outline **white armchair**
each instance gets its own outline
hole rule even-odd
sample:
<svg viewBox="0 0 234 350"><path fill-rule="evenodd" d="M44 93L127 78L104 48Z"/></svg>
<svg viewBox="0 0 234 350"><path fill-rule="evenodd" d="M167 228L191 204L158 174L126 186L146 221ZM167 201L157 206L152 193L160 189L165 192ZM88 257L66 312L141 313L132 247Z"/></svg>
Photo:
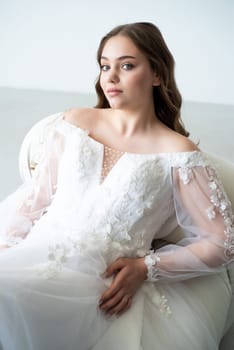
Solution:
<svg viewBox="0 0 234 350"><path fill-rule="evenodd" d="M45 118L36 123L30 130L25 137L22 143L19 156L19 167L22 180L24 181L30 178L35 168L40 161L41 156L43 153L43 147L48 133L58 119L62 117L60 113L55 114ZM234 212L234 164L214 154L208 154L208 156L214 164L223 183L225 189L232 204L233 210ZM234 350L234 264L232 264L227 268L230 281L232 286L233 296L227 320L223 338L220 346L220 350ZM183 233L179 226L168 238L169 241L176 242Z"/></svg>

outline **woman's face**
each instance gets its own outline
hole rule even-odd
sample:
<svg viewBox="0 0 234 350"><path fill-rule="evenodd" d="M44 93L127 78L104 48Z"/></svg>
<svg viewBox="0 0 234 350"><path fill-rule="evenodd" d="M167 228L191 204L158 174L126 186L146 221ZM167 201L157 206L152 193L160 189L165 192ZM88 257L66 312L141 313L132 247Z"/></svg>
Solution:
<svg viewBox="0 0 234 350"><path fill-rule="evenodd" d="M159 85L160 81L155 72L153 72L147 59L144 55L134 44L128 37L121 35L116 35L107 41L103 49L100 64L101 68L100 79L100 85L111 107L111 108L122 109L132 109L143 108L143 107L153 103L152 90L153 85Z"/></svg>

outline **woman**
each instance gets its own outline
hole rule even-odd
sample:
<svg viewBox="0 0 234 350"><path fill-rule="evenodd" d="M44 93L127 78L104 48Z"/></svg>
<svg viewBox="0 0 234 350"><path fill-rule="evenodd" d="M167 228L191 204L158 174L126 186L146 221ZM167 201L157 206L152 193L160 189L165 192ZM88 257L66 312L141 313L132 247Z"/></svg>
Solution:
<svg viewBox="0 0 234 350"><path fill-rule="evenodd" d="M98 52L100 71L96 86L98 103L95 109L72 109L60 114L47 141L47 147L43 158L37 167L31 183L23 186L2 203L2 251L0 255L0 338L3 350L104 349L178 349L218 349L231 297L231 291L224 266L233 259L233 216L230 203L215 172L202 152L189 139L180 118L181 98L174 79L174 61L159 30L151 23L134 23L116 27L102 39ZM179 225L183 228L185 237L176 244L166 243L167 236ZM156 242L156 251L151 250L152 241ZM164 245L158 245L163 239Z"/></svg>

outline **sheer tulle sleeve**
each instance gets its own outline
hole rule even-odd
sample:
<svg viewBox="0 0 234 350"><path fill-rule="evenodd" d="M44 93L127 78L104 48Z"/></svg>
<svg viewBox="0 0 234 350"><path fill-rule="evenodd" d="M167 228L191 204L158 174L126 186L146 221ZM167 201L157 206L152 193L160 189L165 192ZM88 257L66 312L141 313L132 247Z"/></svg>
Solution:
<svg viewBox="0 0 234 350"><path fill-rule="evenodd" d="M0 203L0 218L1 216L0 243L1 246L11 246L17 244L27 236L34 224L46 211L51 202L56 189L57 175L57 171L64 144L64 137L54 128L48 135L44 145L40 161L33 173L31 180L24 183L13 193Z"/></svg>
<svg viewBox="0 0 234 350"><path fill-rule="evenodd" d="M188 167L172 167L172 183L174 195L174 203L177 220L182 229L184 234L183 238L176 244L167 245L148 255L145 259L148 270L148 280L155 281L161 279L181 280L205 274L217 272L234 259L234 217L232 211L231 204L215 171L211 166L199 166Z"/></svg>

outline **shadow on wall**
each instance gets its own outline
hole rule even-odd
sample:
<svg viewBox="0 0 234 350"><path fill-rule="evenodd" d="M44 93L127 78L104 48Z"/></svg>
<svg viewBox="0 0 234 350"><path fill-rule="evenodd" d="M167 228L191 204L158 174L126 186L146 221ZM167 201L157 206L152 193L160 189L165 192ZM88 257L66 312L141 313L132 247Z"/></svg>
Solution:
<svg viewBox="0 0 234 350"><path fill-rule="evenodd" d="M19 149L24 136L34 123L48 115L63 111L72 107L90 107L94 106L96 102L96 98L94 94L73 93L56 91L32 90L8 88L0 88L0 116L1 120L0 137L1 180L0 187L0 200L8 194L16 189L21 183L18 167L18 159ZM182 114L185 125L190 134L191 139L196 142L200 141L199 147L206 151L215 153L233 162L234 162L234 105L220 105L190 102L184 102L182 110Z"/></svg>

